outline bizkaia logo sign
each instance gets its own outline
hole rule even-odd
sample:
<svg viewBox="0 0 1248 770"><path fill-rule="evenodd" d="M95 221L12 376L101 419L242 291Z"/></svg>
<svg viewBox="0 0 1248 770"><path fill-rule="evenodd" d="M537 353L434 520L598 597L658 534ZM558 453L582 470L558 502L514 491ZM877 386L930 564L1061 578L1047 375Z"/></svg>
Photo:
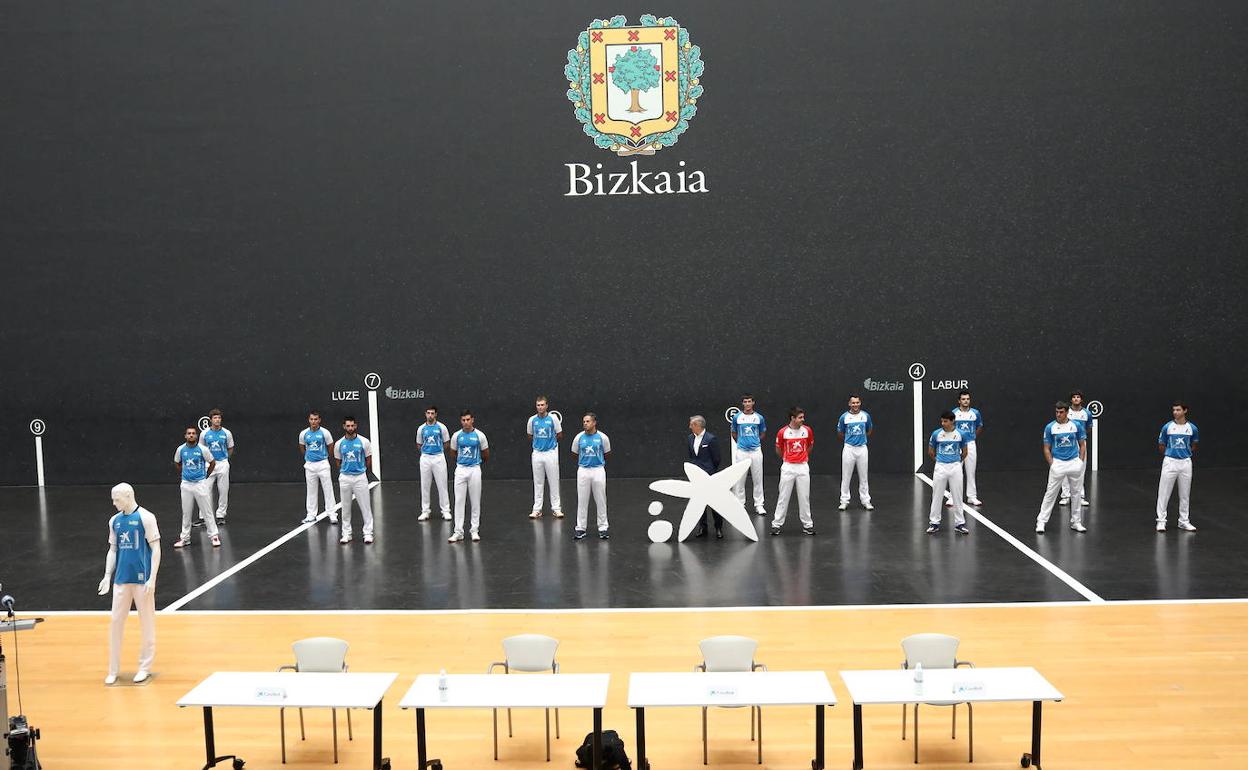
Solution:
<svg viewBox="0 0 1248 770"><path fill-rule="evenodd" d="M604 170L603 163L567 163L568 189L564 196L708 193L704 171L687 169L684 160L674 170L643 169L635 156L653 156L660 150L675 145L697 112L697 102L703 92L701 78L704 68L699 47L691 43L688 32L671 17L658 18L648 14L640 17L640 26L628 26L625 16L593 21L579 36L576 48L568 51L565 74L568 84L567 98L574 104L574 115L593 144L622 158L632 158L626 171Z"/></svg>

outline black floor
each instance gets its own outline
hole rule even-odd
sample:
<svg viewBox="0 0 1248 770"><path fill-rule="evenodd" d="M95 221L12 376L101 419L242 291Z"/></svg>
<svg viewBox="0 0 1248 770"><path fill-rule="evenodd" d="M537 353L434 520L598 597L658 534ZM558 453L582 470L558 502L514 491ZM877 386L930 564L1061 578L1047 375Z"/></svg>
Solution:
<svg viewBox="0 0 1248 770"><path fill-rule="evenodd" d="M356 541L347 547L337 543L337 529L324 521L275 549L184 606L189 610L270 609L625 608L790 605L838 605L1083 600L1082 596L992 531L970 520L971 536L923 535L930 488L915 476L877 474L871 481L876 511L837 511L839 479L825 476L811 480L817 537L802 536L794 511L781 537L769 537L762 517L753 517L761 539L755 544L729 529L725 538L652 545L646 537L648 503L662 499L665 518L677 525L683 502L651 493L646 479L609 480L612 540L573 542L574 481L563 480L566 518L530 520L531 486L528 481L486 481L481 543L448 544L449 521L416 522L420 491L414 482L386 482L373 490L378 542L363 546L356 512ZM1201 531L1187 534L1173 528L1163 536L1152 531L1157 474L1149 471L1103 471L1089 482L1088 534L1068 531L1065 508L1058 510L1045 536L1032 532L1045 473L982 474L982 513L1105 600L1248 597L1248 540L1243 503L1248 496L1248 475L1239 469L1200 470L1194 483L1192 520ZM28 610L108 609L110 599L94 594L103 569L111 504L107 487L0 488L0 583ZM156 604L163 608L296 527L303 514L303 483L234 485L222 548L212 549L202 528L195 530L193 546L179 552L171 547L181 520L177 486L140 487L137 499L160 520L164 544ZM776 479L768 479L767 506L773 509Z"/></svg>

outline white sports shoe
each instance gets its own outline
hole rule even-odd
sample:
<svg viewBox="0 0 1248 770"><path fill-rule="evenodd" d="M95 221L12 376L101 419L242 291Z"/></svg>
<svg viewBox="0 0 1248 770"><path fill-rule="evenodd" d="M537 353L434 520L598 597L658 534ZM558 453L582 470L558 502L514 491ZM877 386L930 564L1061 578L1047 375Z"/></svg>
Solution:
<svg viewBox="0 0 1248 770"><path fill-rule="evenodd" d="M418 521L425 521L430 519L430 512L422 512L418 517Z"/></svg>
<svg viewBox="0 0 1248 770"><path fill-rule="evenodd" d="M977 498L969 498L968 501L969 504L975 506L981 506L982 502Z"/></svg>
<svg viewBox="0 0 1248 770"><path fill-rule="evenodd" d="M465 538L461 532L454 532L448 539L448 543L455 543L460 542Z"/></svg>
<svg viewBox="0 0 1248 770"><path fill-rule="evenodd" d="M374 543L374 536L371 534L365 534L363 537L364 544L368 545Z"/></svg>
<svg viewBox="0 0 1248 770"><path fill-rule="evenodd" d="M874 506L873 504L868 502L863 504L864 509L869 511L874 510Z"/></svg>
<svg viewBox="0 0 1248 770"><path fill-rule="evenodd" d="M1179 522L1177 526L1180 530L1191 531L1195 531L1198 529L1189 522Z"/></svg>
<svg viewBox="0 0 1248 770"><path fill-rule="evenodd" d="M542 511L533 511L527 516L531 519L536 519L542 516Z"/></svg>
<svg viewBox="0 0 1248 770"><path fill-rule="evenodd" d="M1158 522L1156 526L1156 532L1166 532L1166 524L1163 522Z"/></svg>
<svg viewBox="0 0 1248 770"><path fill-rule="evenodd" d="M110 674L105 677L104 682L105 685L112 685L116 683L118 677L114 674Z"/></svg>
<svg viewBox="0 0 1248 770"><path fill-rule="evenodd" d="M309 515L302 519L302 523L311 523L317 520L314 515Z"/></svg>
<svg viewBox="0 0 1248 770"><path fill-rule="evenodd" d="M348 544L352 542L352 535L348 534L344 534L339 541L342 544Z"/></svg>
<svg viewBox="0 0 1248 770"><path fill-rule="evenodd" d="M555 518L563 518L564 516L563 512L559 510L554 510L551 515Z"/></svg>
<svg viewBox="0 0 1248 770"><path fill-rule="evenodd" d="M471 540L474 542L480 542L481 538L478 532L474 530L471 533Z"/></svg>
<svg viewBox="0 0 1248 770"><path fill-rule="evenodd" d="M1073 523L1069 526L1071 530L1082 533L1087 531L1086 527L1080 523Z"/></svg>
<svg viewBox="0 0 1248 770"><path fill-rule="evenodd" d="M1035 527L1035 532L1038 534L1045 534L1045 524L1041 523L1037 523Z"/></svg>
<svg viewBox="0 0 1248 770"><path fill-rule="evenodd" d="M452 515L448 512L444 512L441 514L441 518L446 521L450 521L452 519Z"/></svg>
<svg viewBox="0 0 1248 770"><path fill-rule="evenodd" d="M331 514L329 517L329 521L331 525L339 525L339 516Z"/></svg>
<svg viewBox="0 0 1248 770"><path fill-rule="evenodd" d="M1086 498L1081 499L1081 505L1084 506L1090 506L1090 500Z"/></svg>
<svg viewBox="0 0 1248 770"><path fill-rule="evenodd" d="M150 677L150 673L146 671L141 670L134 675L133 682L137 684L145 681Z"/></svg>
<svg viewBox="0 0 1248 770"><path fill-rule="evenodd" d="M847 510L848 506L848 502L841 502L838 506L838 510L843 511Z"/></svg>

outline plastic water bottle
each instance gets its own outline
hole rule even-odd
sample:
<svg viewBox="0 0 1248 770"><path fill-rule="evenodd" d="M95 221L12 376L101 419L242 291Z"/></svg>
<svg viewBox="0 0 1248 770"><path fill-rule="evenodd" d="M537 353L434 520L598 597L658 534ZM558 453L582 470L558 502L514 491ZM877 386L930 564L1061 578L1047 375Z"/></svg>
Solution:
<svg viewBox="0 0 1248 770"><path fill-rule="evenodd" d="M440 672L438 682L438 689L443 692L447 691L448 687L447 672L443 667Z"/></svg>
<svg viewBox="0 0 1248 770"><path fill-rule="evenodd" d="M923 684L923 668L921 662L918 662L914 670L914 676L913 678L915 683L919 684Z"/></svg>

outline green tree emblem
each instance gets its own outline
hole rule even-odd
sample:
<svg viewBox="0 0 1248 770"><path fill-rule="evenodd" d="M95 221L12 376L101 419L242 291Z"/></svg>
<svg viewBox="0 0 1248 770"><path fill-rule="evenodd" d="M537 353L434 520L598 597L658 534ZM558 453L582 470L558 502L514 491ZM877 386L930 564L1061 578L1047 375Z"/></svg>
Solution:
<svg viewBox="0 0 1248 770"><path fill-rule="evenodd" d="M631 104L627 111L631 113L645 112L639 101L641 92L657 87L660 83L660 67L658 61L648 49L631 46L628 53L616 55L614 65L610 69L613 84L621 90L631 95Z"/></svg>

